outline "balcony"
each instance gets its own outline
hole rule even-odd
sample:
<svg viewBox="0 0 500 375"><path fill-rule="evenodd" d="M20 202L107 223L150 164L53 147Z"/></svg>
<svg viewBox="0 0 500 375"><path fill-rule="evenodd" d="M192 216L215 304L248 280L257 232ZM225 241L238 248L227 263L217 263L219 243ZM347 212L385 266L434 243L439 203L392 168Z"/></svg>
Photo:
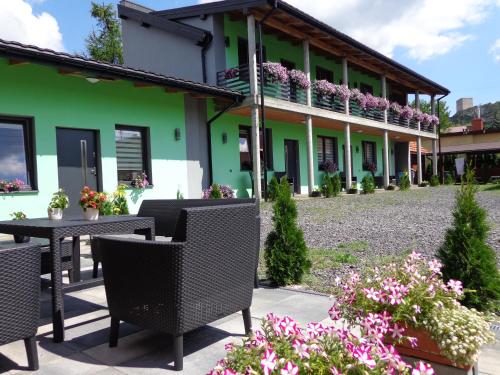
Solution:
<svg viewBox="0 0 500 375"><path fill-rule="evenodd" d="M248 65L244 65L237 68L232 68L217 73L217 85L241 92L245 95L250 95L250 77ZM283 84L266 81L264 84L264 94L265 96L305 105L307 104L307 97L306 90L301 89L290 83ZM337 95L320 95L313 87L312 92L312 107L324 109L340 113L345 114L345 104ZM356 117L372 120L384 123L384 111L378 109L364 110L359 107L355 101L351 99L349 102L349 115ZM387 120L389 124L415 130L418 128L418 124L414 119L408 120L394 114L389 109ZM428 126L421 124L421 130L427 132L434 133L433 126ZM260 70L256 69L259 82L260 82Z"/></svg>

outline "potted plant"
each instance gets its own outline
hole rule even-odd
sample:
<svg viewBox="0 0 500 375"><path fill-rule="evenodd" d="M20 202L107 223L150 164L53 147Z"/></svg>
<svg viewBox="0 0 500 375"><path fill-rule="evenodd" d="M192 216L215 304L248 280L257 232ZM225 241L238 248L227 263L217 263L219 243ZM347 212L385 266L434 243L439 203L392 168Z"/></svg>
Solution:
<svg viewBox="0 0 500 375"><path fill-rule="evenodd" d="M13 236L14 238L14 242L17 243L26 243L30 241L30 237L28 236L22 235L18 235L14 234ZM27 219L27 215L21 211L17 211L10 214L11 217L12 215L13 220L25 220Z"/></svg>
<svg viewBox="0 0 500 375"><path fill-rule="evenodd" d="M148 177L144 171L140 173L132 180L131 184L133 188L144 189L148 186L149 186L149 182L147 178Z"/></svg>
<svg viewBox="0 0 500 375"><path fill-rule="evenodd" d="M97 192L90 189L89 187L85 186L81 192L80 205L84 211L84 220L98 220L99 216L99 212L103 204L107 199L106 194Z"/></svg>
<svg viewBox="0 0 500 375"><path fill-rule="evenodd" d="M65 193L63 189L59 189L57 192L53 193L53 196L48 208L48 215L50 220L61 220L63 216L63 210L69 206L69 198Z"/></svg>
<svg viewBox="0 0 500 375"><path fill-rule="evenodd" d="M358 323L367 317L381 316L387 325L386 329L380 331L380 338L387 344L393 345L398 353L408 356L463 369L470 369L477 360L479 349L482 345L494 341L494 335L490 330L490 325L481 313L463 306L459 302L463 295L462 282L455 280L443 281L441 271L442 264L436 259L428 260L418 253L414 252L401 261L384 264L380 267L370 267L363 274L353 273L343 279L338 279L335 294L339 314L351 324Z"/></svg>

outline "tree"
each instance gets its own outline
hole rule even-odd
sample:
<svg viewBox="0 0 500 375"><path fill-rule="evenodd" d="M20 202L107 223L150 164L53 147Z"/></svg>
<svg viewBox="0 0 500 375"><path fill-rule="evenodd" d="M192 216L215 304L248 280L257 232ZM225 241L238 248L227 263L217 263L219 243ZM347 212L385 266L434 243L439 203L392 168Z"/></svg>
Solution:
<svg viewBox="0 0 500 375"><path fill-rule="evenodd" d="M497 265L494 251L486 242L489 228L486 222L486 212L478 203L475 197L477 187L474 182L474 171L469 167L456 198L456 204L453 213L454 220L453 225L446 233L445 242L438 251L437 256L443 264L442 272L445 282L451 279L459 280L463 283L465 294L462 302L465 306L475 308L481 311L493 310L497 308L500 300L500 275Z"/></svg>
<svg viewBox="0 0 500 375"><path fill-rule="evenodd" d="M123 64L122 41L121 36L120 25L112 4L98 4L92 1L91 6L91 15L97 22L97 29L92 31L86 40L86 48L88 56L98 61L106 62L116 64Z"/></svg>
<svg viewBox="0 0 500 375"><path fill-rule="evenodd" d="M269 234L266 240L265 247L265 259L267 267L267 273L271 281L281 286L286 285L300 283L304 274L308 271L311 265L308 255L308 251L302 230L298 227L297 220L297 210L295 202L292 198L289 184L286 179L282 179L280 185L276 201L273 207L273 229Z"/></svg>
<svg viewBox="0 0 500 375"><path fill-rule="evenodd" d="M452 124L450 118L450 111L445 101L439 101L439 112L438 116L440 120L440 128L441 132L449 128ZM420 109L424 112L430 114L431 112L431 107L430 102L421 99L420 104ZM412 101L410 106L414 108L416 107L415 101ZM437 110L437 102L436 104L436 112Z"/></svg>

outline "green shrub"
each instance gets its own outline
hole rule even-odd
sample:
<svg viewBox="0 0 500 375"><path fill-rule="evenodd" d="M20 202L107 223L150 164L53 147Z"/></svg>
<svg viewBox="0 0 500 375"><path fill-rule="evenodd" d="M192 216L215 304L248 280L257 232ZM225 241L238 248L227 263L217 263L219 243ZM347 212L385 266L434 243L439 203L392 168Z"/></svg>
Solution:
<svg viewBox="0 0 500 375"><path fill-rule="evenodd" d="M465 296L462 302L465 306L475 308L482 311L492 310L499 307L500 295L500 274L497 267L495 253L486 241L490 226L486 222L486 212L478 203L475 197L477 187L474 182L474 172L469 169L456 197L456 203L453 213L454 221L452 227L447 230L444 243L438 251L437 256L443 264L443 277L445 281L452 279L463 281Z"/></svg>
<svg viewBox="0 0 500 375"><path fill-rule="evenodd" d="M321 188L323 195L327 198L329 198L333 196L334 194L332 181L329 175L328 174L324 174L322 179L322 183Z"/></svg>
<svg viewBox="0 0 500 375"><path fill-rule="evenodd" d="M113 215L113 207L114 209L113 203L111 200L107 200L103 202L99 208L99 211L100 215L108 216Z"/></svg>
<svg viewBox="0 0 500 375"><path fill-rule="evenodd" d="M271 178L271 180L268 185L268 199L271 201L275 201L277 197L279 190L280 185L275 175Z"/></svg>
<svg viewBox="0 0 500 375"><path fill-rule="evenodd" d="M267 274L271 281L281 286L286 285L300 283L304 274L309 270L311 264L308 256L308 252L302 230L298 227L297 220L297 210L295 202L291 197L291 193L289 185L286 180L282 180L280 186L278 195L273 207L273 229L269 234L266 240L265 247L265 259L267 267Z"/></svg>
<svg viewBox="0 0 500 375"><path fill-rule="evenodd" d="M430 186L434 187L439 186L440 182L439 181L439 177L436 175L432 175L429 181Z"/></svg>
<svg viewBox="0 0 500 375"><path fill-rule="evenodd" d="M219 184L214 183L212 186L212 187L211 191L209 195L209 199L221 199L223 198L221 189Z"/></svg>
<svg viewBox="0 0 500 375"><path fill-rule="evenodd" d="M455 183L455 180L451 174L447 174L444 181L445 185L450 185Z"/></svg>
<svg viewBox="0 0 500 375"><path fill-rule="evenodd" d="M342 187L340 175L337 172L331 179L332 184L333 188L333 196L337 196L340 194Z"/></svg>
<svg viewBox="0 0 500 375"><path fill-rule="evenodd" d="M399 188L400 190L405 191L410 189L410 180L407 172L406 174L406 171L400 179L399 184Z"/></svg>
<svg viewBox="0 0 500 375"><path fill-rule="evenodd" d="M369 174L368 174L364 176L361 182L361 185L362 189L365 194L370 194L375 192L375 184L373 176Z"/></svg>

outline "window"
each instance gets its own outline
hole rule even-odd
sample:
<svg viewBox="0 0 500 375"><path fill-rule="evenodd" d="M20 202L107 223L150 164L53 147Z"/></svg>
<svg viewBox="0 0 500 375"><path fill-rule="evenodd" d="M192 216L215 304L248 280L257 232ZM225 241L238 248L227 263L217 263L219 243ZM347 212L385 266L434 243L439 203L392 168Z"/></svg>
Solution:
<svg viewBox="0 0 500 375"><path fill-rule="evenodd" d="M320 67L321 66L316 66L316 80L326 80L332 83L334 82L333 72L330 70Z"/></svg>
<svg viewBox="0 0 500 375"><path fill-rule="evenodd" d="M240 162L240 169L243 171L248 170L252 170L252 157L251 134L251 127L247 126L239 126L239 140ZM272 129L266 127L266 158L267 170L273 170L273 159L272 136ZM263 145L264 144L263 140L262 131L260 131L260 157L262 162L264 150Z"/></svg>
<svg viewBox="0 0 500 375"><path fill-rule="evenodd" d="M118 179L119 183L131 184L134 179L142 172L146 173L148 181L151 185L152 183L149 143L149 129L144 127L137 127L117 125L115 129L116 154L118 174Z"/></svg>
<svg viewBox="0 0 500 375"><path fill-rule="evenodd" d="M18 179L25 183L21 190L36 190L36 179L35 156L33 129L33 122L31 118L7 117L0 116L0 179L9 182Z"/></svg>
<svg viewBox="0 0 500 375"><path fill-rule="evenodd" d="M296 66L295 63L289 60L285 59L280 59L280 61L281 65L282 65L289 70L291 70L295 69Z"/></svg>
<svg viewBox="0 0 500 375"><path fill-rule="evenodd" d="M248 39L239 37L238 40L238 65L241 66L246 66L249 64L248 45ZM259 49L259 45L257 42L256 49L256 55L257 63L259 63L260 59ZM267 47L263 46L263 60L267 62L266 55L266 48Z"/></svg>
<svg viewBox="0 0 500 375"><path fill-rule="evenodd" d="M363 141L362 143L363 155L363 170L368 172L369 168L369 164L373 163L373 164L377 165L376 148L376 143L374 142Z"/></svg>
<svg viewBox="0 0 500 375"><path fill-rule="evenodd" d="M330 137L318 136L317 141L318 170L324 170L323 164L328 160L333 162L338 166L337 138Z"/></svg>
<svg viewBox="0 0 500 375"><path fill-rule="evenodd" d="M372 86L367 84L361 83L360 86L360 91L365 94L368 93L372 94L373 96L373 88Z"/></svg>

